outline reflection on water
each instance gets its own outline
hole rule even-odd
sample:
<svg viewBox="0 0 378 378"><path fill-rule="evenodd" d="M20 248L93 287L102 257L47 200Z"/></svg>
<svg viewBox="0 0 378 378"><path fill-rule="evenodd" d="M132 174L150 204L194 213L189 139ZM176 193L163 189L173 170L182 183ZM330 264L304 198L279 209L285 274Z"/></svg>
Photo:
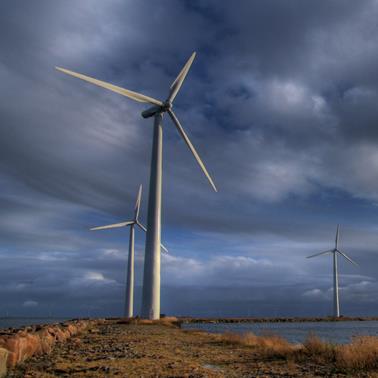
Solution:
<svg viewBox="0 0 378 378"><path fill-rule="evenodd" d="M19 328L25 326L39 324L48 324L61 322L68 319L64 318L13 318L9 317L7 318L0 318L0 329L11 328Z"/></svg>
<svg viewBox="0 0 378 378"><path fill-rule="evenodd" d="M270 323L200 323L191 323L182 325L182 329L200 329L209 332L219 333L228 332L243 333L248 332L252 332L258 335L270 333L282 336L292 343L301 343L305 340L309 333L313 333L322 339L334 343L346 343L350 342L353 336L367 335L374 336L378 336L378 321L341 321L339 322L316 322Z"/></svg>

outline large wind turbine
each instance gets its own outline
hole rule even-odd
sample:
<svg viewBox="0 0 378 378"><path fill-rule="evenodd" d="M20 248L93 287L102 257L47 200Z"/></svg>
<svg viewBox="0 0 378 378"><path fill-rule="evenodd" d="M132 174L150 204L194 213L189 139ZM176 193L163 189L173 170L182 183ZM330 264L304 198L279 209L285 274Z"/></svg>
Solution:
<svg viewBox="0 0 378 378"><path fill-rule="evenodd" d="M147 230L139 220L139 216L141 201L142 189L142 185L140 185L135 205L134 211L134 215L133 220L109 225L96 227L89 229L92 231L117 228L130 226L129 248L128 261L126 282L125 303L124 312L124 316L129 318L133 317L134 286L134 226L137 226L141 229L146 232ZM167 253L168 251L162 244L161 246Z"/></svg>
<svg viewBox="0 0 378 378"><path fill-rule="evenodd" d="M61 68L55 67L60 71L130 98L136 101L153 105L152 107L142 112L143 118L154 117L154 126L151 165L148 210L147 233L145 255L143 286L143 295L141 316L145 318L154 319L160 319L160 249L161 227L161 198L162 176L162 139L163 133L162 124L162 120L164 113L168 114L180 135L194 156L197 162L210 183L214 190L217 191L215 185L198 154L185 132L174 112L173 113L172 104L181 87L184 80L191 66L196 54L193 53L182 69L177 77L171 85L168 97L165 101L158 100L102 81L71 71Z"/></svg>
<svg viewBox="0 0 378 378"><path fill-rule="evenodd" d="M334 317L340 317L339 295L338 278L338 272L337 259L338 253L351 263L357 266L359 265L355 262L343 252L338 249L339 241L339 225L337 225L336 235L335 242L335 248L333 249L318 253L307 257L310 258L325 254L332 253L333 255L333 284L334 288L333 292L334 296Z"/></svg>

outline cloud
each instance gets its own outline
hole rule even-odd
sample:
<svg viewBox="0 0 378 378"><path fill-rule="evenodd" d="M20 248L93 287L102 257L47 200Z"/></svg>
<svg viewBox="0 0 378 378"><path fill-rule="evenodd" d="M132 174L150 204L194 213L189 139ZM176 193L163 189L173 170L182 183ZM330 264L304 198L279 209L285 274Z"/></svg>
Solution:
<svg viewBox="0 0 378 378"><path fill-rule="evenodd" d="M92 234L89 227L130 219L139 183L144 185L141 215L146 220L152 124L139 116L144 106L54 71L54 66L62 66L163 100L171 83L193 50L199 53L175 103L175 110L220 190L215 194L169 120L164 118L163 240L172 254L163 258L163 284L169 286L175 299L181 296L174 288L186 286L206 302L212 293L220 304L223 290L230 289L227 301L218 306L228 309L236 293L257 301L262 311L271 311L270 297L286 312L317 309L309 297L328 295L330 268L328 259L307 262L303 257L332 246L335 224L342 223L342 243L348 253L362 264L360 270L341 264L343 290L350 290L366 312L374 310L364 293L375 293L378 236L376 231L378 121L377 102L378 85L376 20L378 13L377 1L313 3L265 1L263 6L257 2L240 1L237 7L224 1L184 2L156 0L152 18L149 1L56 1L39 1L21 6L7 1L0 4L0 75L2 100L0 104L0 202L1 272L0 299L15 313L28 298L35 298L41 313L55 307L61 312L121 311L129 235L124 229ZM142 283L144 235L136 232L137 284ZM167 308L184 312L192 307L188 303ZM289 296L297 301L286 307L281 299ZM205 286L210 294L201 291Z"/></svg>
<svg viewBox="0 0 378 378"><path fill-rule="evenodd" d="M106 259L119 259L124 260L125 258L125 253L117 249L105 249L103 252L103 258Z"/></svg>
<svg viewBox="0 0 378 378"><path fill-rule="evenodd" d="M330 297L326 291L326 293L320 289L316 288L315 289L311 289L304 292L303 295L305 297L312 299L319 299L323 300L326 299L330 299Z"/></svg>
<svg viewBox="0 0 378 378"><path fill-rule="evenodd" d="M276 272L280 271L282 283L286 283L295 281L294 277L290 278L293 272L291 266L281 262L273 262L265 258L258 259L245 256L234 256L220 255L212 256L205 260L201 259L177 257L165 254L162 260L163 279L164 285L173 285L175 284L183 286L188 285L197 286L220 287L224 286L236 287L242 285L249 285L262 286L270 284L271 276Z"/></svg>
<svg viewBox="0 0 378 378"><path fill-rule="evenodd" d="M87 280L92 281L90 280L99 281L104 281L105 279L102 273L98 272L87 272L85 275L84 279Z"/></svg>
<svg viewBox="0 0 378 378"><path fill-rule="evenodd" d="M33 300L28 300L24 302L23 301L23 306L26 307L36 307L38 306L38 302Z"/></svg>

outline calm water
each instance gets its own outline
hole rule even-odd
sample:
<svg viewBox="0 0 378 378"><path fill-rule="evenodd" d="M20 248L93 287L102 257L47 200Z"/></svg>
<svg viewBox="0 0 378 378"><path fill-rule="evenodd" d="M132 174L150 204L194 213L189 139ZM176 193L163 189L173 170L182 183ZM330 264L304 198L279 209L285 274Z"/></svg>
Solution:
<svg viewBox="0 0 378 378"><path fill-rule="evenodd" d="M0 329L10 328L19 328L25 326L37 324L48 324L61 322L68 319L58 318L0 318Z"/></svg>
<svg viewBox="0 0 378 378"><path fill-rule="evenodd" d="M343 321L341 322L309 322L287 323L220 323L216 324L212 323L185 324L181 325L183 329L198 329L210 332L219 333L230 332L239 333L252 332L258 335L270 333L282 336L292 343L301 343L305 340L309 333L313 333L322 339L334 343L346 343L350 342L353 336L365 335L378 336L378 321Z"/></svg>

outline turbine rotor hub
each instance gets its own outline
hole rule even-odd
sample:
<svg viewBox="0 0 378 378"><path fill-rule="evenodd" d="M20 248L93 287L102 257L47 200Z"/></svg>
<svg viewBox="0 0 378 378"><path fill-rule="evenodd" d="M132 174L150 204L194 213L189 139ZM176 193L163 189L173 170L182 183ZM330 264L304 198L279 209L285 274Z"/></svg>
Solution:
<svg viewBox="0 0 378 378"><path fill-rule="evenodd" d="M172 102L168 101L166 101L161 108L163 112L165 112L171 109L172 109Z"/></svg>

